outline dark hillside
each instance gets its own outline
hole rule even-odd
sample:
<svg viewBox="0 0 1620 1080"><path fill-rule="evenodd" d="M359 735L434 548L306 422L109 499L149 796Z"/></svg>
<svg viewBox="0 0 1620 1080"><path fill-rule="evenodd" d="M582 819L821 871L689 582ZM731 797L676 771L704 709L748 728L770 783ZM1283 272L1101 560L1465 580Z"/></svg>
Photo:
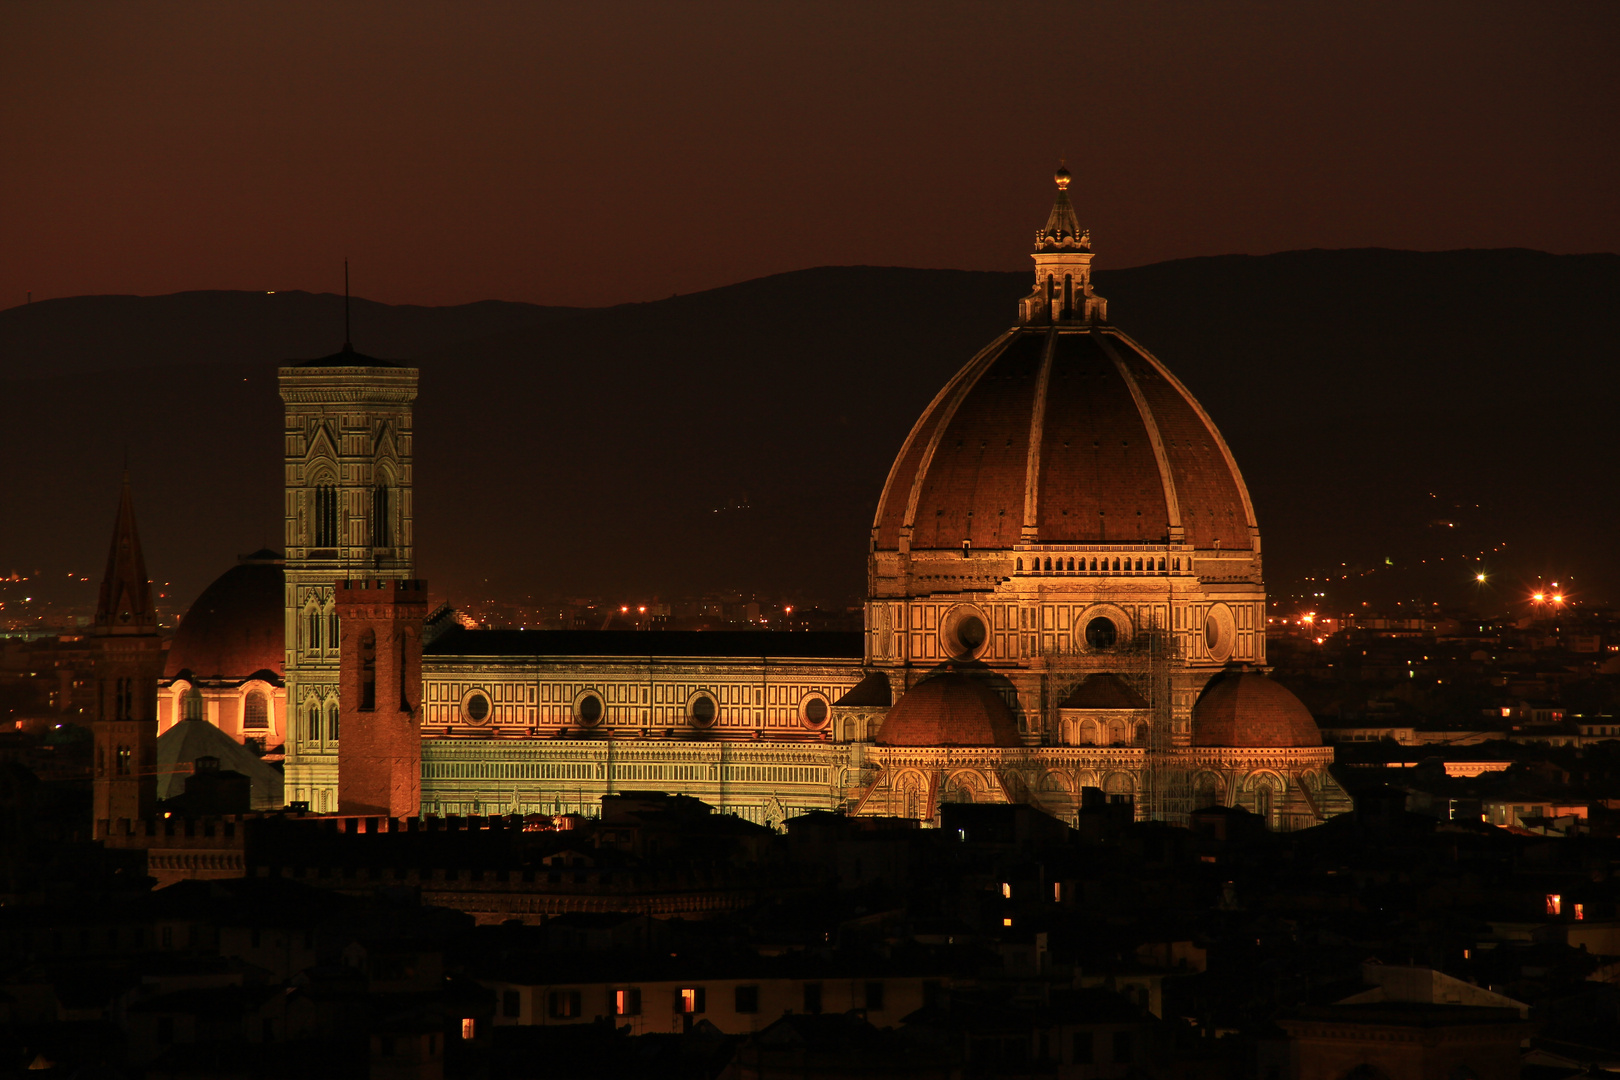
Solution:
<svg viewBox="0 0 1620 1080"><path fill-rule="evenodd" d="M950 373L1010 323L1027 275L854 267L802 271L653 303L575 313L494 303L438 311L356 303L356 347L423 364L418 423L418 540L422 573L458 595L643 594L729 587L835 601L859 595L871 509L907 427ZM1463 599L1480 549L1506 599L1527 574L1571 577L1589 600L1617 595L1607 539L1615 533L1613 403L1620 398L1615 351L1620 258L1509 252L1317 251L1198 259L1098 273L1115 322L1153 349L1208 407L1237 453L1260 514L1273 596L1322 589L1303 579L1349 573L1333 600ZM271 359L329 353L341 342L341 298L296 296L298 318L252 294L186 294L217 313L204 319L179 298L78 298L73 348L0 354L0 371L122 366L92 377L14 379L2 387L8 401L0 447L16 465L0 495L0 572L100 566L123 452L129 448L150 564L188 598L241 552L278 536L278 410ZM0 314L0 342L15 342L15 309Z"/></svg>

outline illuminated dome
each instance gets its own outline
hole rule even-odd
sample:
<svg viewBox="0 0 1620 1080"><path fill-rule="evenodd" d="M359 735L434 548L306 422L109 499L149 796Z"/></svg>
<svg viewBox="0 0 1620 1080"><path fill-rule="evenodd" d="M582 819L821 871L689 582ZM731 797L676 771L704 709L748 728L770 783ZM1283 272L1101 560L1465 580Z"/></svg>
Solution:
<svg viewBox="0 0 1620 1080"><path fill-rule="evenodd" d="M1069 200L1070 173L1059 168L1057 200L1044 227L1036 232L1036 288L1020 303L1020 322L957 372L918 419L890 471L873 525L873 551L1007 549L1019 544L1184 544L1199 549L1257 550L1256 523L1245 485L1227 446L1205 411L1162 363L1107 321L1107 302L1092 290L1092 245Z"/></svg>
<svg viewBox="0 0 1620 1080"><path fill-rule="evenodd" d="M1001 696L984 682L960 673L948 673L925 680L906 692L887 714L876 738L878 745L901 747L1018 747L1023 745L1015 718Z"/></svg>
<svg viewBox="0 0 1620 1080"><path fill-rule="evenodd" d="M1207 685L1192 710L1192 741L1195 746L1252 748L1258 747L1275 748L1323 746L1320 732L1310 712L1292 692L1266 676L1250 671L1228 671L1218 675Z"/></svg>
<svg viewBox="0 0 1620 1080"><path fill-rule="evenodd" d="M1126 544L1184 542L1202 549L1251 549L1255 523L1244 482L1219 432L1187 390L1153 357L1111 326L1020 327L1007 333L956 375L918 420L892 468L879 505L873 536L877 550L895 550L908 532L911 550L1009 548L1020 543Z"/></svg>
<svg viewBox="0 0 1620 1080"><path fill-rule="evenodd" d="M240 681L264 671L280 680L284 674L285 575L278 553L262 550L244 558L204 590L185 615L176 632L165 663L165 680L185 675L194 680L217 681Z"/></svg>

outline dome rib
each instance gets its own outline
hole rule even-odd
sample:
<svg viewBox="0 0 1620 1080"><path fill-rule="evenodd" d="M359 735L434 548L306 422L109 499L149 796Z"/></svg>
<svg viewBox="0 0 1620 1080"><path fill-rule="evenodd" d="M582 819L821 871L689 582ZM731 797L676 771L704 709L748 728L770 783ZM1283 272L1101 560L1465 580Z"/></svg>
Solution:
<svg viewBox="0 0 1620 1080"><path fill-rule="evenodd" d="M1048 331L1036 385L1028 443L1022 521L1019 540L1026 543L1037 542L1039 533L1038 522L1039 492L1046 413L1051 372L1056 350L1058 336L1055 328Z"/></svg>
<svg viewBox="0 0 1620 1080"><path fill-rule="evenodd" d="M1111 359L1130 392L1157 460L1166 504L1166 512L1171 542L1179 540L1183 528L1175 480L1156 418L1140 386L1124 361L1104 335L1096 335L1096 341L1104 353Z"/></svg>
<svg viewBox="0 0 1620 1080"><path fill-rule="evenodd" d="M980 381L983 375L999 358L1004 349L991 349L971 365L971 374L961 382L942 409L920 460L909 491L903 523L903 535L909 540L914 540L917 522L917 510L924 486L931 473L940 442L946 430L955 419L963 402Z"/></svg>
<svg viewBox="0 0 1620 1080"><path fill-rule="evenodd" d="M1231 450L1205 408L1180 380L1156 357L1124 332L1110 328L1112 334L1129 347L1132 353L1151 369L1176 395L1170 403L1174 406L1176 400L1190 408L1198 420L1203 433L1211 439L1224 464L1224 474L1240 501L1248 534L1238 546L1246 549L1252 547L1258 535L1258 524L1248 490ZM1191 467L1195 463L1187 459L1189 455L1175 455L1173 446L1167 457L1177 469ZM1195 546L1206 546L1195 541Z"/></svg>
<svg viewBox="0 0 1620 1080"><path fill-rule="evenodd" d="M912 525L917 482L926 471L926 462L922 456L930 451L934 441L933 435L949 418L941 412L941 406L973 373L976 366L997 353L1004 343L1018 332L1018 328L1012 328L997 337L960 369L935 396L908 434L886 480L874 517L873 542L882 545L882 537L892 522L896 548L900 534ZM906 474L909 463L912 481L908 486L908 498L901 516L897 519L892 515L895 508L894 492L896 481ZM930 433L925 441L918 440L925 432Z"/></svg>
<svg viewBox="0 0 1620 1080"><path fill-rule="evenodd" d="M1011 549L1022 544L1188 544L1197 549L1251 550L1259 542L1251 501L1229 448L1202 407L1157 359L1111 326L1024 326L1005 334L956 373L912 429L889 474L874 523L873 550L954 551L967 539L975 549Z"/></svg>
<svg viewBox="0 0 1620 1080"><path fill-rule="evenodd" d="M1140 412L1112 360L1098 347L1091 333L1061 333L1049 398L1037 542L1064 544L1161 543L1169 530L1161 476Z"/></svg>

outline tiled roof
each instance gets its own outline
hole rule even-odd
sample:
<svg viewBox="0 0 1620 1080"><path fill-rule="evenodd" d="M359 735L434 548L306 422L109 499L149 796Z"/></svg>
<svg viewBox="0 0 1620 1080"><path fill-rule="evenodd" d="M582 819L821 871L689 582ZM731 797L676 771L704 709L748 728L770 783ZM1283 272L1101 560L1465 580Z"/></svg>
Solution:
<svg viewBox="0 0 1620 1080"><path fill-rule="evenodd" d="M257 552L215 580L191 606L178 627L166 659L164 677L171 679L187 671L193 679L239 681L265 670L278 678L284 675L284 570L275 551Z"/></svg>
<svg viewBox="0 0 1620 1080"><path fill-rule="evenodd" d="M1249 549L1251 517L1241 476L1230 464L1217 430L1165 368L1114 329L1098 326L1055 328L1020 327L964 368L917 422L886 485L875 522L878 549L896 550L902 529L910 526L912 549L959 549L965 539L976 549L1005 549L1019 542L1025 522L1029 467L1036 462L1034 521L1037 543L1165 543L1173 521L1163 476L1168 473L1185 539L1198 548ZM1048 338L1056 335L1040 398Z"/></svg>
<svg viewBox="0 0 1620 1080"><path fill-rule="evenodd" d="M953 672L927 679L908 690L886 715L876 740L879 745L937 747L958 746L1019 747L1022 743L1015 718L997 691L979 679Z"/></svg>
<svg viewBox="0 0 1620 1080"><path fill-rule="evenodd" d="M880 671L869 674L859 683L835 702L838 706L886 708L893 704L893 695L887 675Z"/></svg>
<svg viewBox="0 0 1620 1080"><path fill-rule="evenodd" d="M1258 748L1285 748L1323 745L1320 732L1308 709L1292 692L1265 676L1254 672L1230 671L1217 675L1205 688L1192 710L1192 743L1196 746Z"/></svg>
<svg viewBox="0 0 1620 1080"><path fill-rule="evenodd" d="M1092 675L1076 686L1059 707L1064 709L1125 710L1150 709L1150 703L1135 689L1118 676L1110 673L1100 673Z"/></svg>

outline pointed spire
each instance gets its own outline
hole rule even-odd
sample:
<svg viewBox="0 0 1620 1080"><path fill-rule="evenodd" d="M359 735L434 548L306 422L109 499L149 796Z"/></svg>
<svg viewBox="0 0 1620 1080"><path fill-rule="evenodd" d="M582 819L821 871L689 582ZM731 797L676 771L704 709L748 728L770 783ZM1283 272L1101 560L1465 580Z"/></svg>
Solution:
<svg viewBox="0 0 1620 1080"><path fill-rule="evenodd" d="M1066 161L1061 161L1053 177L1059 192L1045 226L1036 233L1036 250L1074 249L1090 250L1090 233L1081 229L1067 190L1073 176L1066 167Z"/></svg>
<svg viewBox="0 0 1620 1080"><path fill-rule="evenodd" d="M119 506L95 619L95 628L98 633L156 633L156 621L151 591L135 521L128 468L124 472Z"/></svg>

